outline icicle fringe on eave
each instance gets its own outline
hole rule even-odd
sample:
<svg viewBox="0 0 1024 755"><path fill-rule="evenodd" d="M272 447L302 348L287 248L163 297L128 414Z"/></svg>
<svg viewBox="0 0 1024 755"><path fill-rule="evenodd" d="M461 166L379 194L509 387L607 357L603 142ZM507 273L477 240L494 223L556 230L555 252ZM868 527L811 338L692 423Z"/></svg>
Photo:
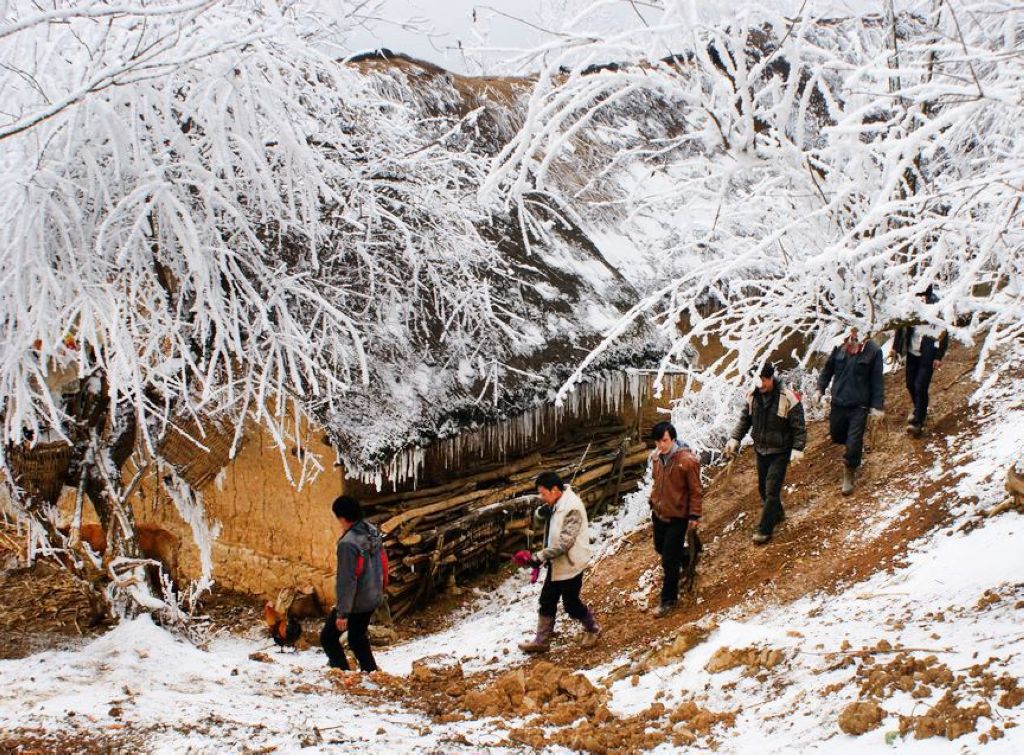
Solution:
<svg viewBox="0 0 1024 755"><path fill-rule="evenodd" d="M415 490L426 464L438 464L445 469L458 469L478 461L502 462L524 455L537 446L556 440L560 430L566 422L600 414L622 414L627 407L635 412L654 397L655 376L652 372L629 369L578 386L561 405L546 403L529 409L514 417L460 433L454 436L436 441L427 446L410 446L394 454L386 463L371 469L349 471L348 476L383 492L388 488L393 491L411 482ZM675 393L675 383L683 378L668 373L664 379L673 383L669 396Z"/></svg>

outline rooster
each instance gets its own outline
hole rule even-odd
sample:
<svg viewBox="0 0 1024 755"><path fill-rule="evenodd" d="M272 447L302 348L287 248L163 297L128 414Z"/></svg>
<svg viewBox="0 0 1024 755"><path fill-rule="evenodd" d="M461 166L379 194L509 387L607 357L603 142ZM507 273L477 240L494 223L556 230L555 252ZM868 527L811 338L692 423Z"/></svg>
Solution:
<svg viewBox="0 0 1024 755"><path fill-rule="evenodd" d="M263 614L270 636L279 648L294 647L301 635L302 629L300 622L295 618L287 614L278 611L270 601L264 605Z"/></svg>

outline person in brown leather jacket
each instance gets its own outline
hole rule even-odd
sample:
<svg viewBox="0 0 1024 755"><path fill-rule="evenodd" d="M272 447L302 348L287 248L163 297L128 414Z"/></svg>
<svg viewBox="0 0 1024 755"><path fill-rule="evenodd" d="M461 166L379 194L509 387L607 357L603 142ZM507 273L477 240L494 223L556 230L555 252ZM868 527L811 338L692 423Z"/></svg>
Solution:
<svg viewBox="0 0 1024 755"><path fill-rule="evenodd" d="M702 487L699 461L691 449L677 440L677 431L670 422L661 422L654 426L651 436L657 446L651 457L653 485L650 497L655 550L661 556L663 579L659 606L654 610L654 617L659 618L670 612L677 603L681 565L688 556L686 549L688 531L697 529L702 510Z"/></svg>

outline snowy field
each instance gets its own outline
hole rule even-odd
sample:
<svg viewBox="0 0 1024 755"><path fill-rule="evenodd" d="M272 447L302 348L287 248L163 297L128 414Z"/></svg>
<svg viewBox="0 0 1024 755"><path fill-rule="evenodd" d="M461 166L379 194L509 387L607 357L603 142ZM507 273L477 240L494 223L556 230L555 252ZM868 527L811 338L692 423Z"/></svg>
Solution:
<svg viewBox="0 0 1024 755"><path fill-rule="evenodd" d="M939 530L911 545L905 565L892 573L881 572L834 595L816 595L741 618L739 613L706 617L712 633L680 660L631 679L608 682L610 671L630 659L623 657L586 673L594 683L609 685L613 713L635 714L657 701L669 706L692 698L709 710L738 711L735 726L716 733L725 752L876 751L889 740L907 752L978 751L978 735L992 726L982 717L975 732L956 740L896 738L897 714L918 714L936 699L897 692L882 702L888 716L879 727L857 738L841 733L835 722L843 708L858 697L851 668L831 662L843 652L887 646L915 649L958 672L995 658L988 671L1024 677L1024 633L1021 628L1024 518L1012 512L994 518L965 533L958 528L976 508L1000 502L1006 460L1024 451L1024 409L1013 387L982 410L981 430L968 440L938 439L949 465L963 475L956 485L958 515L950 528ZM144 747L151 752L251 751L255 749L412 752L478 750L504 739L493 721L462 721L438 726L422 714L374 698L375 682L363 678L359 696L338 694L318 651L279 655L264 638L214 637L207 650L196 649L142 618L125 624L76 651L41 653L24 659L0 662L0 728L58 732L144 731ZM378 653L379 665L392 674L407 675L416 659L442 664L458 659L467 671L511 667L525 661L514 645L534 623L536 591L519 572L490 594L482 594L445 630ZM785 660L755 679L742 666L712 674L704 667L722 648L779 648ZM1024 747L1024 726L984 746L985 752L1020 752ZM896 498L880 518L899 517L906 503ZM249 658L262 651L273 660L269 663Z"/></svg>

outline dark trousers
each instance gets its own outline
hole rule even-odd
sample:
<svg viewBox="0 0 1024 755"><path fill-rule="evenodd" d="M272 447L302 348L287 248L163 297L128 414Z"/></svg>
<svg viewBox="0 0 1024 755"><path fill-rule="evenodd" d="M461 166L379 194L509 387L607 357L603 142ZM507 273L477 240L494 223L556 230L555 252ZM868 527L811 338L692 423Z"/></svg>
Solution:
<svg viewBox="0 0 1024 755"><path fill-rule="evenodd" d="M377 670L377 665L373 656L368 635L368 628L372 612L362 612L348 614L348 644L356 658L361 671L368 672ZM351 670L340 642L341 633L336 626L337 613L335 608L328 616L320 635L321 644L327 656L330 667L345 670Z"/></svg>
<svg viewBox="0 0 1024 755"><path fill-rule="evenodd" d="M583 621L589 612L587 608L580 598L583 576L582 572L574 577L564 580L553 580L551 576L551 567L548 566L539 601L539 616L551 618L555 617L560 598L567 614L576 620Z"/></svg>
<svg viewBox="0 0 1024 755"><path fill-rule="evenodd" d="M929 401L929 391L934 369L934 360L920 357L908 353L907 358L905 375L907 388L913 403L914 411L912 420L914 425L923 426L926 417Z"/></svg>
<svg viewBox="0 0 1024 755"><path fill-rule="evenodd" d="M862 460L863 442L868 416L868 408L863 406L847 406L832 404L830 418L830 431L832 442L846 445L846 451L843 458L847 467L856 468L860 466Z"/></svg>
<svg viewBox="0 0 1024 755"><path fill-rule="evenodd" d="M652 515L655 551L661 556L663 575L661 595L661 605L670 605L678 601L680 571L683 564L689 562L689 555L686 546L686 535L688 527L688 518L671 518L666 522Z"/></svg>
<svg viewBox="0 0 1024 755"><path fill-rule="evenodd" d="M762 513L758 528L759 532L764 535L771 536L776 525L783 518L783 509L781 501L781 493L790 457L790 451L771 454L764 454L756 453L758 480L758 489L762 505Z"/></svg>

